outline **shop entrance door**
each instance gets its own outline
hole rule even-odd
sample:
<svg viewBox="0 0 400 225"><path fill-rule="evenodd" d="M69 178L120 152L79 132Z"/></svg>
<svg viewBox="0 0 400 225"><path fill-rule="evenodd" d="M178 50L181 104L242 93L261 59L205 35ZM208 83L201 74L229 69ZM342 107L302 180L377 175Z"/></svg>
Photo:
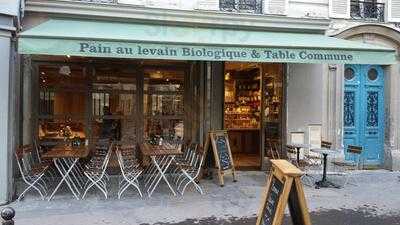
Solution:
<svg viewBox="0 0 400 225"><path fill-rule="evenodd" d="M384 73L381 66L373 65L346 65L344 77L345 82L344 101L344 116L343 120L344 132L344 144L345 148L349 145L357 145L363 147L362 160L366 165L380 165L383 159L384 129ZM351 156L346 153L346 160L352 160Z"/></svg>

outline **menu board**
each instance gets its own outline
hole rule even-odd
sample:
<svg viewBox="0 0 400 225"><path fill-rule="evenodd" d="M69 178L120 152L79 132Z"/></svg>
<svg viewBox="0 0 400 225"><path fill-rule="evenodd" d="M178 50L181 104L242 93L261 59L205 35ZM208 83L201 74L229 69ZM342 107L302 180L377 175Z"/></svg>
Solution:
<svg viewBox="0 0 400 225"><path fill-rule="evenodd" d="M221 170L227 170L231 168L232 167L231 162L231 160L228 147L227 146L227 140L225 135L223 136L216 136L216 140L215 141L218 154L218 158Z"/></svg>
<svg viewBox="0 0 400 225"><path fill-rule="evenodd" d="M204 146L205 150L208 151L210 144L211 144L217 169L218 169L218 176L221 186L224 186L224 181L223 177L225 173L231 172L233 177L233 181L236 182L236 177L231 150L230 148L228 134L226 130L218 130L214 131L210 131Z"/></svg>
<svg viewBox="0 0 400 225"><path fill-rule="evenodd" d="M303 224L302 220L303 221L304 220L299 200L299 196L297 188L295 184L295 182L293 182L290 194L289 195L289 202L288 207L289 205L289 210L293 224Z"/></svg>
<svg viewBox="0 0 400 225"><path fill-rule="evenodd" d="M270 190L269 188L267 200L265 206L263 213L261 224L262 225L272 225L276 211L277 206L279 201L279 196L280 198L283 188L283 184L275 177L273 177L271 181Z"/></svg>
<svg viewBox="0 0 400 225"><path fill-rule="evenodd" d="M289 211L294 225L311 225L311 221L309 215L301 179L303 172L286 160L271 160L272 166L272 173L269 178L260 207L256 225L282 225L286 206L289 206Z"/></svg>

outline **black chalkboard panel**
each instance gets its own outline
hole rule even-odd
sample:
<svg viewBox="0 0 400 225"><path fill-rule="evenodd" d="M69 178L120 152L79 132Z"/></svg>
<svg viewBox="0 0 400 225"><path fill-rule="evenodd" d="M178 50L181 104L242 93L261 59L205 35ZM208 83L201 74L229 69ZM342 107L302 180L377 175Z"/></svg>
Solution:
<svg viewBox="0 0 400 225"><path fill-rule="evenodd" d="M219 159L221 170L227 170L231 168L232 168L229 150L227 144L227 142L226 135L222 136L216 136L216 140L215 141Z"/></svg>
<svg viewBox="0 0 400 225"><path fill-rule="evenodd" d="M268 194L264 210L262 216L261 225L272 225L275 215L280 195L282 194L283 188L284 187L283 183L278 180L275 176L273 176L271 181L271 185L268 191Z"/></svg>
<svg viewBox="0 0 400 225"><path fill-rule="evenodd" d="M291 217L293 224L299 225L303 225L304 224L304 220L301 207L300 205L299 198L298 190L297 190L295 182L293 182L292 185L291 191L289 195L289 209Z"/></svg>

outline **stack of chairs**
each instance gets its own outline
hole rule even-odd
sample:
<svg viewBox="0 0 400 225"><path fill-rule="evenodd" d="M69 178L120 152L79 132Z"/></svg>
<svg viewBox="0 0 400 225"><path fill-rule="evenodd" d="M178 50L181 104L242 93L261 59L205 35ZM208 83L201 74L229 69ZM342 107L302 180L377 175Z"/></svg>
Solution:
<svg viewBox="0 0 400 225"><path fill-rule="evenodd" d="M143 172L143 170L140 164L138 159L135 154L135 146L131 145L122 145L119 147L117 147L116 152L117 157L120 168L122 175L121 180L119 181L118 200L127 188L131 186L135 188L138 192L141 197L143 197L140 187L139 179Z"/></svg>
<svg viewBox="0 0 400 225"><path fill-rule="evenodd" d="M48 188L45 179L45 174L48 170L49 166L48 164L40 163L34 163L32 159L33 157L33 149L32 145L25 145L16 149L15 154L16 159L19 171L21 175L22 179L28 186L19 196L18 199L19 200L24 197L24 194L32 188L38 192L43 200L44 200L48 193Z"/></svg>
<svg viewBox="0 0 400 225"><path fill-rule="evenodd" d="M82 199L86 196L87 192L93 187L97 187L104 195L107 200L108 196L107 184L109 180L109 176L105 173L111 156L113 147L113 143L109 143L108 140L102 140L97 143L96 148L94 154L89 161L85 166L83 174L86 176L87 180L83 187L84 193Z"/></svg>
<svg viewBox="0 0 400 225"><path fill-rule="evenodd" d="M354 176L355 172L359 169L362 164L362 157L361 157L363 149L361 146L349 145L348 145L346 150L349 156L350 156L350 160L348 161L334 161L333 163L340 171L339 175L343 175L345 176L345 180L343 186L344 188L352 178L352 181L353 179L355 186L357 182Z"/></svg>
<svg viewBox="0 0 400 225"><path fill-rule="evenodd" d="M176 159L175 163L175 167L177 172L174 180L177 190L182 196L187 188L191 183L199 193L202 194L204 193L202 189L198 184L198 180L204 160L205 156L203 149L198 147L198 144L191 144L184 150L184 154L180 157Z"/></svg>
<svg viewBox="0 0 400 225"><path fill-rule="evenodd" d="M298 163L297 162L297 151L295 147L291 145L286 145L286 149L288 161L289 161L293 164L298 166L299 167Z"/></svg>

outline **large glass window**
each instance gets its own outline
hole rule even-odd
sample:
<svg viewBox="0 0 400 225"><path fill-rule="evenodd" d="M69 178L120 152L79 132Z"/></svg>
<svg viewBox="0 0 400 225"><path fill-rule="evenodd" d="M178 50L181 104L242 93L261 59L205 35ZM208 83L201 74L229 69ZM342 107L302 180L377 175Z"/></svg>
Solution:
<svg viewBox="0 0 400 225"><path fill-rule="evenodd" d="M101 138L111 138L116 140L125 142L136 143L136 129L134 117L136 101L136 77L137 75L135 70L125 66L95 66L91 87L92 125L92 134L94 139Z"/></svg>
<svg viewBox="0 0 400 225"><path fill-rule="evenodd" d="M144 106L144 137L146 141L154 142L161 137L164 139L183 138L184 101L183 97L184 83L184 71L174 70L162 70L148 69L144 71L144 100L143 98Z"/></svg>
<svg viewBox="0 0 400 225"><path fill-rule="evenodd" d="M87 136L85 121L86 103L86 96L88 92L87 83L88 77L84 67L75 65L41 65L39 68L39 92L38 101L39 107L38 117L39 121L38 126L38 135L39 139L43 145L53 145L63 141L74 140L78 143L83 143Z"/></svg>

